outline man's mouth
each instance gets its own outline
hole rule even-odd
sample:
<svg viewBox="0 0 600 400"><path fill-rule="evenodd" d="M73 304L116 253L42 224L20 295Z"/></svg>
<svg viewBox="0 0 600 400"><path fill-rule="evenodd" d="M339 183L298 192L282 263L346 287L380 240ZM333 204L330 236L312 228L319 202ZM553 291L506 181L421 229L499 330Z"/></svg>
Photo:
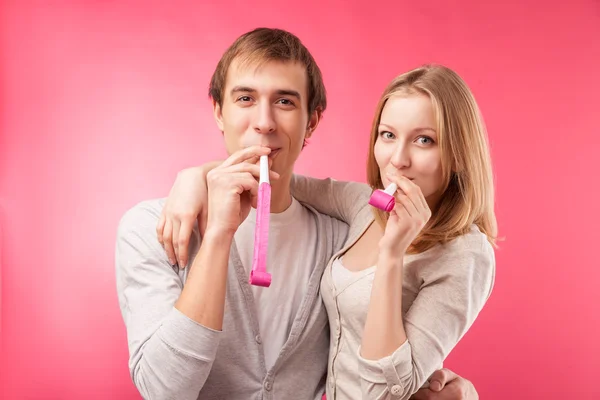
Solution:
<svg viewBox="0 0 600 400"><path fill-rule="evenodd" d="M272 149L269 155L267 156L272 159L280 152L281 148L276 148L278 149Z"/></svg>

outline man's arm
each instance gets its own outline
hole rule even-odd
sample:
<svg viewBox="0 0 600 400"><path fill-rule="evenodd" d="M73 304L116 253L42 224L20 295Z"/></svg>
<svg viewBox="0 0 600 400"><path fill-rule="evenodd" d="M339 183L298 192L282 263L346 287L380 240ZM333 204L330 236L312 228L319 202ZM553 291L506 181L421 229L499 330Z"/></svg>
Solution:
<svg viewBox="0 0 600 400"><path fill-rule="evenodd" d="M119 301L127 329L130 351L130 368L133 379L141 394L147 399L196 399L208 376L217 351L224 310L229 253L235 232L250 210L250 197L243 194L256 194L258 190L259 167L246 161L270 152L269 148L255 146L235 152L219 167L208 174L209 211L206 231L199 250L184 285L165 255L155 234L155 227L160 215L160 206L150 207L138 206L128 212L122 220L118 230L116 260Z"/></svg>
<svg viewBox="0 0 600 400"><path fill-rule="evenodd" d="M121 220L118 230L116 248L116 269L119 303L127 331L129 351L129 368L134 384L145 399L196 399L211 369L219 342L219 332L198 322L189 311L195 301L201 302L198 295L190 300L180 298L183 288L182 280L169 263L163 250L156 238L154 229L160 213L160 207L147 202L140 204L127 212ZM202 288L194 280L185 285L188 292L195 290L196 294ZM174 307L179 298L181 303L179 309ZM208 246L202 246L206 252Z"/></svg>

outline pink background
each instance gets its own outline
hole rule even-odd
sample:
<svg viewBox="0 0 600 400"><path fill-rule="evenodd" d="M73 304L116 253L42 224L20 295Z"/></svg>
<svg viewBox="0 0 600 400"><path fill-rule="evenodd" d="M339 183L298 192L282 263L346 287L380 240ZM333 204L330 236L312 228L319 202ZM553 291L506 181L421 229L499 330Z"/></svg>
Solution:
<svg viewBox="0 0 600 400"><path fill-rule="evenodd" d="M0 166L2 390L1 399L137 399L138 395L128 376L126 338L117 303L114 274L114 244L117 221L126 209L142 199L165 196L179 169L223 156L222 140L214 124L206 93L210 76L222 52L239 34L258 26L282 27L296 33L312 51L323 71L331 103L323 122L296 166L299 173L364 181L369 128L375 104L386 83L399 73L426 62L441 62L457 70L470 85L481 105L489 131L497 181L497 209L501 236L506 238L497 254L497 281L492 297L475 324L448 359L446 365L474 381L482 399L600 399L600 359L599 263L596 250L600 217L597 173L600 169L598 117L600 82L600 2L593 0L549 3L529 1L527 5L482 5L480 1L436 2L360 2L300 2L230 1L218 6L189 1L167 6L167 2L89 1L18 2L5 0L1 8Z"/></svg>

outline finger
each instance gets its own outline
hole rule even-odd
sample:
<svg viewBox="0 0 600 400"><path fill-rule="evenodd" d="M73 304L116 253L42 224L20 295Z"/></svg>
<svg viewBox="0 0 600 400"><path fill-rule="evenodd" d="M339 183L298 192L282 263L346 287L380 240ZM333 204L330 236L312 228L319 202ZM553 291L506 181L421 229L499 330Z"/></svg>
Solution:
<svg viewBox="0 0 600 400"><path fill-rule="evenodd" d="M164 230L163 235L164 247L169 261L172 266L176 263L172 243L172 227L171 220L167 219Z"/></svg>
<svg viewBox="0 0 600 400"><path fill-rule="evenodd" d="M206 229L208 218L208 213L205 206L203 208L198 217L198 221L199 227L200 237L204 237L204 236Z"/></svg>
<svg viewBox="0 0 600 400"><path fill-rule="evenodd" d="M156 232L158 240L162 247L163 243L163 232L166 220L165 214L164 210L165 210L164 206L162 211L156 228Z"/></svg>
<svg viewBox="0 0 600 400"><path fill-rule="evenodd" d="M405 194L401 192L396 194L396 197L398 201L406 210L406 211L411 218L416 218L419 216L419 212L414 204L409 197Z"/></svg>
<svg viewBox="0 0 600 400"><path fill-rule="evenodd" d="M436 391L441 391L445 385L453 380L457 379L459 377L455 373L445 368L438 370L433 373L430 379L430 386L431 390Z"/></svg>
<svg viewBox="0 0 600 400"><path fill-rule="evenodd" d="M251 146L244 149L238 151L232 154L221 166L226 167L233 165L246 161L254 157L258 157L270 154L271 150L270 148L262 146Z"/></svg>
<svg viewBox="0 0 600 400"><path fill-rule="evenodd" d="M175 259L178 264L179 264L179 268L183 268L180 263L178 241L180 229L180 220L176 219L172 222L173 227L172 240L172 244L174 251Z"/></svg>
<svg viewBox="0 0 600 400"><path fill-rule="evenodd" d="M422 210L429 209L429 207L425 197L419 185L418 185L409 179L405 178L406 182L413 187L413 188L415 195L415 204L416 206L419 202L421 207L420 209Z"/></svg>
<svg viewBox="0 0 600 400"><path fill-rule="evenodd" d="M439 381L435 380L430 382L430 389L436 392L437 392L441 391L443 387L441 383Z"/></svg>
<svg viewBox="0 0 600 400"><path fill-rule="evenodd" d="M429 206L425 197L422 191L418 185L414 184L414 182L412 183L419 189L418 192L418 197L421 203L423 211L424 210L429 210Z"/></svg>
<svg viewBox="0 0 600 400"><path fill-rule="evenodd" d="M407 196L417 209L421 209L423 205L421 201L420 195L421 191L419 186L415 184L409 179L402 176L399 180L399 187L402 192Z"/></svg>
<svg viewBox="0 0 600 400"><path fill-rule="evenodd" d="M414 394L410 399L413 400L431 400L433 399L432 395L433 393L430 389L424 388L426 389L421 389Z"/></svg>
<svg viewBox="0 0 600 400"><path fill-rule="evenodd" d="M249 192L252 197L254 197L258 196L258 191L259 185L252 175L248 174L242 174L240 177L240 182L245 191Z"/></svg>
<svg viewBox="0 0 600 400"><path fill-rule="evenodd" d="M224 173L228 173L245 172L249 173L257 179L260 179L260 166L258 165L245 162L230 166L223 170ZM270 169L269 174L270 179L275 180L280 178L280 174Z"/></svg>
<svg viewBox="0 0 600 400"><path fill-rule="evenodd" d="M231 174L229 177L231 183L235 188L237 194L241 195L245 192L249 192L251 196L258 196L258 191L259 183L250 173L244 172L238 172L240 173Z"/></svg>
<svg viewBox="0 0 600 400"><path fill-rule="evenodd" d="M396 192L394 193L394 197L396 197L396 203L398 203L397 197L398 193L399 193L403 192L402 187L402 182L401 177L389 174L386 174L387 180L391 182L396 184L397 186Z"/></svg>
<svg viewBox="0 0 600 400"><path fill-rule="evenodd" d="M253 157L245 161L246 162L250 164L259 164L260 157L256 156L257 157Z"/></svg>
<svg viewBox="0 0 600 400"><path fill-rule="evenodd" d="M188 247L193 228L194 223L194 219L190 220L186 220L182 221L178 237L178 244L180 264L180 268L186 268L188 261Z"/></svg>
<svg viewBox="0 0 600 400"><path fill-rule="evenodd" d="M253 157L246 161L247 162L251 164L255 164L259 165L260 157ZM273 163L273 159L272 158L268 158L268 163L269 169L271 168Z"/></svg>
<svg viewBox="0 0 600 400"><path fill-rule="evenodd" d="M390 212L390 216L395 215L398 221L399 220L410 218L410 215L403 204L396 199L395 205L393 210Z"/></svg>
<svg viewBox="0 0 600 400"><path fill-rule="evenodd" d="M399 189L407 195L414 205L419 212L423 212L425 207L428 207L421 190L420 187L413 182L409 179L403 176L397 177L391 175L387 175L388 179L397 184Z"/></svg>

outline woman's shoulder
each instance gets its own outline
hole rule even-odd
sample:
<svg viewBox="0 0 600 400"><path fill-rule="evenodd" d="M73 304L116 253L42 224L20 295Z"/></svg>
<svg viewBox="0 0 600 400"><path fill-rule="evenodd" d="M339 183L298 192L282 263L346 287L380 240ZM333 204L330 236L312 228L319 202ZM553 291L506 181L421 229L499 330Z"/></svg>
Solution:
<svg viewBox="0 0 600 400"><path fill-rule="evenodd" d="M468 232L455 238L439 247L443 251L468 251L476 253L486 253L493 252L493 247L485 234L481 231L477 225L472 224Z"/></svg>
<svg viewBox="0 0 600 400"><path fill-rule="evenodd" d="M472 225L468 232L453 239L443 244L439 244L422 253L414 255L414 260L423 266L428 265L438 270L441 268L447 271L453 270L466 272L474 267L481 268L488 268L493 269L495 265L495 254L492 244L488 241L487 237L476 225Z"/></svg>

